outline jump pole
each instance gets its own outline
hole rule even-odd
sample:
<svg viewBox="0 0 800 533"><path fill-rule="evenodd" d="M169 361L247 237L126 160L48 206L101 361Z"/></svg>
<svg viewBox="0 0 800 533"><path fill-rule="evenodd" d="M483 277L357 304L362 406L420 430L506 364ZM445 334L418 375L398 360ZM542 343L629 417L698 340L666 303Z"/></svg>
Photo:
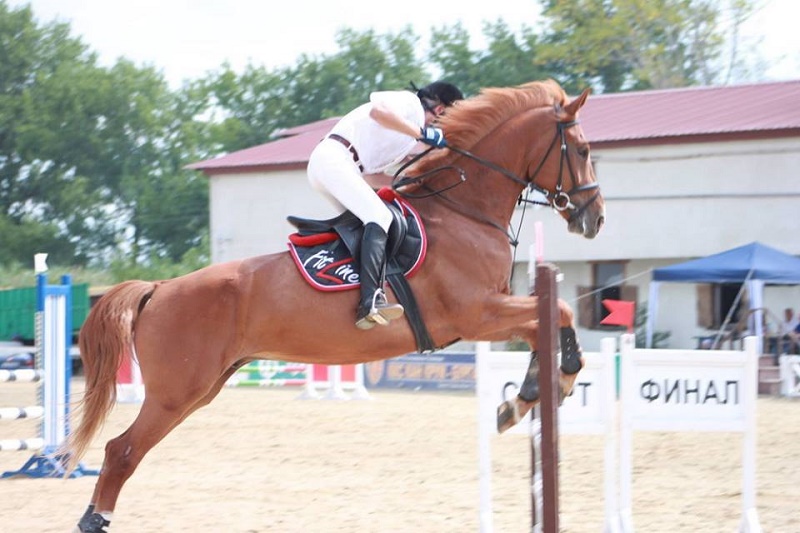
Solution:
<svg viewBox="0 0 800 533"><path fill-rule="evenodd" d="M531 532L559 533L559 487L558 464L559 460L558 439L559 374L560 358L558 351L559 342L557 337L559 318L557 288L558 269L550 263L541 263L536 266L535 294L538 298L539 329L537 335L537 356L539 364L540 418L541 422L540 457L537 461L536 452L536 440L532 435L531 442L531 492L532 496L531 515ZM537 515L538 499L537 474L536 463L540 465L542 486L541 491L542 496L541 517Z"/></svg>

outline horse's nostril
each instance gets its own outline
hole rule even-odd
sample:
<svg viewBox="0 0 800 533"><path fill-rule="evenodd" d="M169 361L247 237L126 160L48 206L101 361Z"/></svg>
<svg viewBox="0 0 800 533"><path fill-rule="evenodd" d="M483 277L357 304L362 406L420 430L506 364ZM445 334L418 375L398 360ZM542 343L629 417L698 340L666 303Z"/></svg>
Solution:
<svg viewBox="0 0 800 533"><path fill-rule="evenodd" d="M602 216L598 218L597 223L597 230L599 231L602 227L604 224L605 218L606 217Z"/></svg>

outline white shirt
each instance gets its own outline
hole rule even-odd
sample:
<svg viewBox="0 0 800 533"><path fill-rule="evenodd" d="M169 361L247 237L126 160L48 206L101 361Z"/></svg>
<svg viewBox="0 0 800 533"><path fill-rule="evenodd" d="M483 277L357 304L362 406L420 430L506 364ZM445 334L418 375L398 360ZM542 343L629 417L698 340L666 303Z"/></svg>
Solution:
<svg viewBox="0 0 800 533"><path fill-rule="evenodd" d="M786 334L794 331L797 327L800 322L797 317L793 317L788 321L784 322L782 325L782 329L781 334Z"/></svg>
<svg viewBox="0 0 800 533"><path fill-rule="evenodd" d="M410 91L382 91L370 93L370 102L362 105L342 117L330 132L340 135L351 142L358 154L365 173L369 174L383 172L388 168L400 162L416 146L416 139L402 133L383 127L369 116L373 103L379 102L393 112L421 128L424 126L425 112L418 97Z"/></svg>

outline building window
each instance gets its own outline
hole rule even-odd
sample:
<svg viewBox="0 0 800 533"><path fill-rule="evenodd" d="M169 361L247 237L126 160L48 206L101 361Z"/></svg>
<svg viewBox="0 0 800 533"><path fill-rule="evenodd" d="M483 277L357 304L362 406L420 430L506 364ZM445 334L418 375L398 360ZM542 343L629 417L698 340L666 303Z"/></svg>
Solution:
<svg viewBox="0 0 800 533"><path fill-rule="evenodd" d="M625 284L627 261L609 261L607 262L595 262L591 263L592 271L592 286L578 287L579 304L578 309L578 322L581 327L589 329L618 329L618 326L607 326L600 323L609 313L601 301L605 299L637 302L637 287Z"/></svg>

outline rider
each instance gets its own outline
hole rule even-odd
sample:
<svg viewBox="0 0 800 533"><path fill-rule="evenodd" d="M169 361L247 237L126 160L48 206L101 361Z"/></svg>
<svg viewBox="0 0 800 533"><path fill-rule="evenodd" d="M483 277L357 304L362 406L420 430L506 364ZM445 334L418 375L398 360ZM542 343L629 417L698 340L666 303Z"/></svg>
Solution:
<svg viewBox="0 0 800 533"><path fill-rule="evenodd" d="M355 325L361 329L370 329L376 324L387 325L389 321L401 317L405 311L401 305L388 303L382 287L385 273L387 234L392 218L390 211L363 178L364 174L381 173L407 156L419 140L429 145L441 148L447 146L442 130L432 125L436 118L455 102L463 98L461 91L454 85L439 80L415 91L383 91L371 93L369 101L343 116L311 153L307 171L310 184L341 212L349 210L364 223L364 231L360 249L360 297Z"/></svg>

